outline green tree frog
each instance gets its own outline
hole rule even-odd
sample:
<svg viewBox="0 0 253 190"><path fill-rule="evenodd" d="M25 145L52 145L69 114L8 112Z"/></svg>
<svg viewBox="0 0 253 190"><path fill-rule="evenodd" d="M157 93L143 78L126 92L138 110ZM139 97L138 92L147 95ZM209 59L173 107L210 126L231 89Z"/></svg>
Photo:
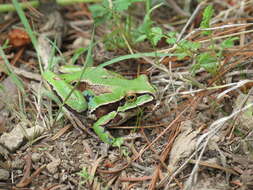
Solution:
<svg viewBox="0 0 253 190"><path fill-rule="evenodd" d="M92 127L95 132L102 141L114 146L118 146L122 140L121 138L115 138L111 136L109 132L105 131L104 127L107 125L112 125L121 124L130 118L138 114L143 107L148 103L154 101L156 89L150 84L146 75L141 75L136 78L131 80L125 78L119 74L100 67L87 67L83 72L81 67L64 67L62 70L63 74L56 74L50 71L45 71L42 76L53 88L54 90L63 102L68 97L67 101L65 101L66 106L79 113L85 113L91 119L95 121ZM80 86L74 90L70 96L69 95L73 88L73 84L79 81Z"/></svg>

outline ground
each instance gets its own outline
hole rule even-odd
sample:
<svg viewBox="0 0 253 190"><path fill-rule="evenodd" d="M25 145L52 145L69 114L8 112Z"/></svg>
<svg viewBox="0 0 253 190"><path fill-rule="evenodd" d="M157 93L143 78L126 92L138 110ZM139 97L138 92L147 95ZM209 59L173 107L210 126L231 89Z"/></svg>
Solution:
<svg viewBox="0 0 253 190"><path fill-rule="evenodd" d="M252 1L183 1L168 0L159 5L157 1L136 2L115 0L111 1L92 1L88 3L77 3L73 1L67 5L57 4L53 1L41 1L40 6L24 8L26 18L18 11L4 10L3 6L17 1L0 0L0 167L0 189L21 190L57 190L116 189L129 190L156 189L229 190L233 189L248 190L253 189L253 137L252 58ZM133 79L144 73L156 90L155 101L141 107L140 114L119 125L105 127L114 137L124 137L124 143L119 147L114 147L102 142L91 128L93 120L87 118L87 111L80 114L66 106L61 107L53 90L41 76L41 69L46 69L53 63L52 72L59 73L59 66L70 64L83 65L93 59L93 66L105 65L106 69L113 71L129 79ZM114 110L116 106L108 103L103 109ZM24 17L28 20L29 26L25 25ZM88 48L92 49L91 54L87 53Z"/></svg>

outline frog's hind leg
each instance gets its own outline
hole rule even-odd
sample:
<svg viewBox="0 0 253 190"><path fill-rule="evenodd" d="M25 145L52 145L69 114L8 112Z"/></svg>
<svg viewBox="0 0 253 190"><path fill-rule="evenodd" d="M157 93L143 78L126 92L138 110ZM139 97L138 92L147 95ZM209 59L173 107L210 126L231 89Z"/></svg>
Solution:
<svg viewBox="0 0 253 190"><path fill-rule="evenodd" d="M102 140L104 142L113 146L117 146L119 147L123 142L122 138L115 138L107 131L105 129L103 126L104 126L110 121L116 117L117 113L118 112L114 111L107 114L97 120L93 125L93 129L98 136L100 140Z"/></svg>

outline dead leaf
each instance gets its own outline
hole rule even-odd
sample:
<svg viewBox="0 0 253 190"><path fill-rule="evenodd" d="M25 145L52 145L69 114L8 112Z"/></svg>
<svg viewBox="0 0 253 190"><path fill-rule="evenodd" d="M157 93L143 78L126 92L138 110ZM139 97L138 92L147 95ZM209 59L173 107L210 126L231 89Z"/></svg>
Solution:
<svg viewBox="0 0 253 190"><path fill-rule="evenodd" d="M20 47L24 46L28 44L30 44L31 41L26 31L25 31L21 29L15 29L11 30L8 34L9 40L11 45L15 47Z"/></svg>
<svg viewBox="0 0 253 190"><path fill-rule="evenodd" d="M248 109L242 112L241 112L239 117L237 117L237 124L235 125L239 125L243 127L244 128L253 130L253 107L249 107ZM240 94L237 98L237 99L234 106L234 110L236 110L240 109L245 106L252 103L253 101L253 96L251 95L249 96L244 94ZM242 105L243 103L243 107Z"/></svg>
<svg viewBox="0 0 253 190"><path fill-rule="evenodd" d="M175 141L172 148L170 155L169 168L170 166L173 172L177 167L178 162L188 157L195 149L197 141L196 138L198 131L194 131L192 128L192 122L189 120L182 123L180 129L182 131L178 136Z"/></svg>

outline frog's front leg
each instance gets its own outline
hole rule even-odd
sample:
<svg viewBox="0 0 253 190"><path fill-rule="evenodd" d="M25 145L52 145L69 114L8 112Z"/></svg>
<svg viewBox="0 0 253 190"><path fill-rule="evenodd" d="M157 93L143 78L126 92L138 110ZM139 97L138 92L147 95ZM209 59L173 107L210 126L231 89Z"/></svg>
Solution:
<svg viewBox="0 0 253 190"><path fill-rule="evenodd" d="M114 111L107 114L98 119L93 125L93 129L98 136L100 140L115 147L119 147L123 142L123 139L121 138L114 138L109 132L105 130L104 126L110 121L116 117L117 113L118 112Z"/></svg>
<svg viewBox="0 0 253 190"><path fill-rule="evenodd" d="M44 72L43 72L42 76L53 89L65 104L69 106L72 109L80 113L88 109L88 104L86 100L81 92L75 89L73 89L73 86L72 86L64 80L58 75L49 70Z"/></svg>

